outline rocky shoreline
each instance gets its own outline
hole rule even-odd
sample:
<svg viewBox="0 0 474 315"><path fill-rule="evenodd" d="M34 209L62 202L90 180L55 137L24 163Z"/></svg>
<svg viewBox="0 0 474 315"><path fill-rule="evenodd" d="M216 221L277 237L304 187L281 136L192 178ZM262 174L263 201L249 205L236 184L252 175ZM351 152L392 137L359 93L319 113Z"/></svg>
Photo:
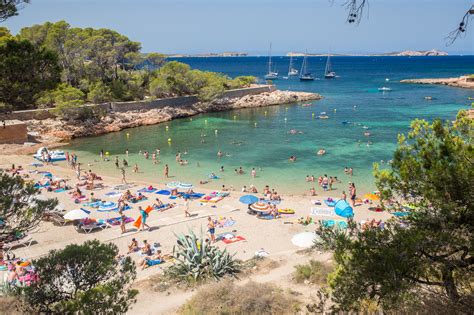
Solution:
<svg viewBox="0 0 474 315"><path fill-rule="evenodd" d="M402 83L427 84L437 84L450 86L470 89L474 89L474 79L469 76L460 76L462 77L452 78L433 78L413 79L409 79L399 81Z"/></svg>
<svg viewBox="0 0 474 315"><path fill-rule="evenodd" d="M107 115L99 120L73 121L69 121L57 119L31 120L25 121L28 127L28 133L34 136L38 142L49 145L54 143L63 142L73 138L95 136L130 128L161 123L175 119L188 117L203 113L222 111L237 109L262 107L323 99L321 95L316 93L285 91L276 90L271 92L267 92L255 95L248 95L243 97L230 99L226 98L220 99L212 103L198 103L193 105L176 107L170 106L156 109L146 110L108 113Z"/></svg>

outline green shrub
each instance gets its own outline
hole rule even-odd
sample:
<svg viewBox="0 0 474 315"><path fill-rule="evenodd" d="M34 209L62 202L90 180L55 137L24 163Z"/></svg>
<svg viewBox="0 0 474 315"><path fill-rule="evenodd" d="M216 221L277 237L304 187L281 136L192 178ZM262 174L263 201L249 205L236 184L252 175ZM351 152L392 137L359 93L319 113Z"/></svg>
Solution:
<svg viewBox="0 0 474 315"><path fill-rule="evenodd" d="M233 255L229 254L226 250L222 250L206 241L203 242L203 234L201 230L201 236L199 239L191 230L188 235L177 235L177 241L178 245L173 248L173 255L175 259L175 263L166 270L167 276L176 280L191 283L202 282L211 279L217 280L225 276L235 276L241 269L239 263L234 259Z"/></svg>
<svg viewBox="0 0 474 315"><path fill-rule="evenodd" d="M232 281L227 280L211 286L201 289L180 309L179 313L184 315L199 314L248 314L252 315L269 314L293 314L298 312L299 304L298 300L290 294L285 292L279 288L270 284L262 284L249 282L241 286L235 285Z"/></svg>
<svg viewBox="0 0 474 315"><path fill-rule="evenodd" d="M326 285L328 274L332 272L333 268L329 265L315 260L310 260L309 264L297 265L295 268L294 278L296 282L301 283L307 281L314 284L322 285Z"/></svg>
<svg viewBox="0 0 474 315"><path fill-rule="evenodd" d="M97 82L91 86L88 95L87 93L87 98L89 102L97 104L102 103L108 102L112 100L112 93L110 87L106 86L103 82Z"/></svg>

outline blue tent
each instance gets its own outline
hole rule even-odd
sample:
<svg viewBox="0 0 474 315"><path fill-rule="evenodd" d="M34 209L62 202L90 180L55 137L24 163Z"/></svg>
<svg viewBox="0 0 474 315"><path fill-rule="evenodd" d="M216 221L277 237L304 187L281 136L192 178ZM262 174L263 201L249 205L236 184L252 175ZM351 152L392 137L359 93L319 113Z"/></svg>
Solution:
<svg viewBox="0 0 474 315"><path fill-rule="evenodd" d="M353 217L354 215L352 207L344 200L339 200L335 205L335 213L340 216L346 218Z"/></svg>
<svg viewBox="0 0 474 315"><path fill-rule="evenodd" d="M241 197L240 197L239 201L244 204L250 205L251 204L255 203L259 200L258 197L257 197L253 195L246 195Z"/></svg>

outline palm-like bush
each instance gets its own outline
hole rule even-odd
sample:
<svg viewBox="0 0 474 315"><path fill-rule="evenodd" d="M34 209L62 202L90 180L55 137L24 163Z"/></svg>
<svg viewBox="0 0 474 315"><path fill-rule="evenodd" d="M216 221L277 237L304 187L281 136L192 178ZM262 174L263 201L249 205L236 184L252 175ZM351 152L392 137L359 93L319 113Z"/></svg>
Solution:
<svg viewBox="0 0 474 315"><path fill-rule="evenodd" d="M201 236L199 239L191 230L188 235L177 235L177 245L173 249L173 254L176 262L166 270L170 276L176 279L183 280L187 282L197 282L209 279L213 279L217 280L227 275L234 276L240 271L240 265L226 249L222 250L206 241L203 241L203 234L201 230Z"/></svg>

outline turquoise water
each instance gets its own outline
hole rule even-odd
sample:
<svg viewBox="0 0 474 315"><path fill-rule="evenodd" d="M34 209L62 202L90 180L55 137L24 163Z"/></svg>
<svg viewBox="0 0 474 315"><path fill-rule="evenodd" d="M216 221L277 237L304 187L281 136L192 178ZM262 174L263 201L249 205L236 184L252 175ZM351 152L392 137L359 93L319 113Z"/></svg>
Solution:
<svg viewBox="0 0 474 315"><path fill-rule="evenodd" d="M474 73L474 57L332 57L333 67L340 77L335 80L317 80L313 82L301 82L296 79L275 81L278 89L317 92L324 96L324 100L312 102L312 107L295 104L206 114L153 126L140 127L98 137L73 140L65 150L76 152L82 162L93 164L92 168L101 173L120 175L112 162L96 162L100 149L109 152L112 158L117 155L128 160L130 165L138 163L140 174L133 174L130 167L126 175L133 179L145 179L155 183L166 181L163 176L163 164L169 163L171 179L195 183L207 179L210 172L214 172L221 178L210 182L207 186L217 188L222 185L238 187L253 184L260 189L267 184L283 193L306 193L312 185L305 182L306 175L320 176L326 174L337 177L344 183L337 186L340 191L346 187L348 181L355 181L361 193L375 189L372 173L372 163L390 160L396 147L397 134L407 132L411 120L416 118L433 119L437 117L444 119L453 119L459 109L470 107L468 96L474 96L474 91L443 86L400 84L399 80L407 78L457 76L468 73ZM181 58L193 67L226 73L230 76L245 75L264 76L266 58L249 57L245 58ZM314 57L309 59L311 71L321 78L325 65L325 58ZM139 150L152 152L158 148L162 151L159 157L161 164L155 165L138 154ZM288 57L275 58L280 73L287 71ZM187 166L180 166L175 160L175 155L180 150L182 157L190 162ZM343 170L346 166L355 169L352 177L345 175ZM236 175L233 169L241 167L245 170L245 175ZM391 87L392 91L383 93L377 90L383 86ZM322 147L328 153L322 157L315 154ZM328 120L317 119L321 112L327 112ZM251 167L257 170L257 178L250 177ZM216 157L218 149L225 153L223 158ZM292 154L298 158L296 162L287 161ZM301 131L301 134L288 134L291 129ZM424 96L431 96L434 100L426 101ZM130 153L129 157L124 157L127 147ZM369 131L371 136L364 136L364 131ZM225 171L219 172L222 165Z"/></svg>

